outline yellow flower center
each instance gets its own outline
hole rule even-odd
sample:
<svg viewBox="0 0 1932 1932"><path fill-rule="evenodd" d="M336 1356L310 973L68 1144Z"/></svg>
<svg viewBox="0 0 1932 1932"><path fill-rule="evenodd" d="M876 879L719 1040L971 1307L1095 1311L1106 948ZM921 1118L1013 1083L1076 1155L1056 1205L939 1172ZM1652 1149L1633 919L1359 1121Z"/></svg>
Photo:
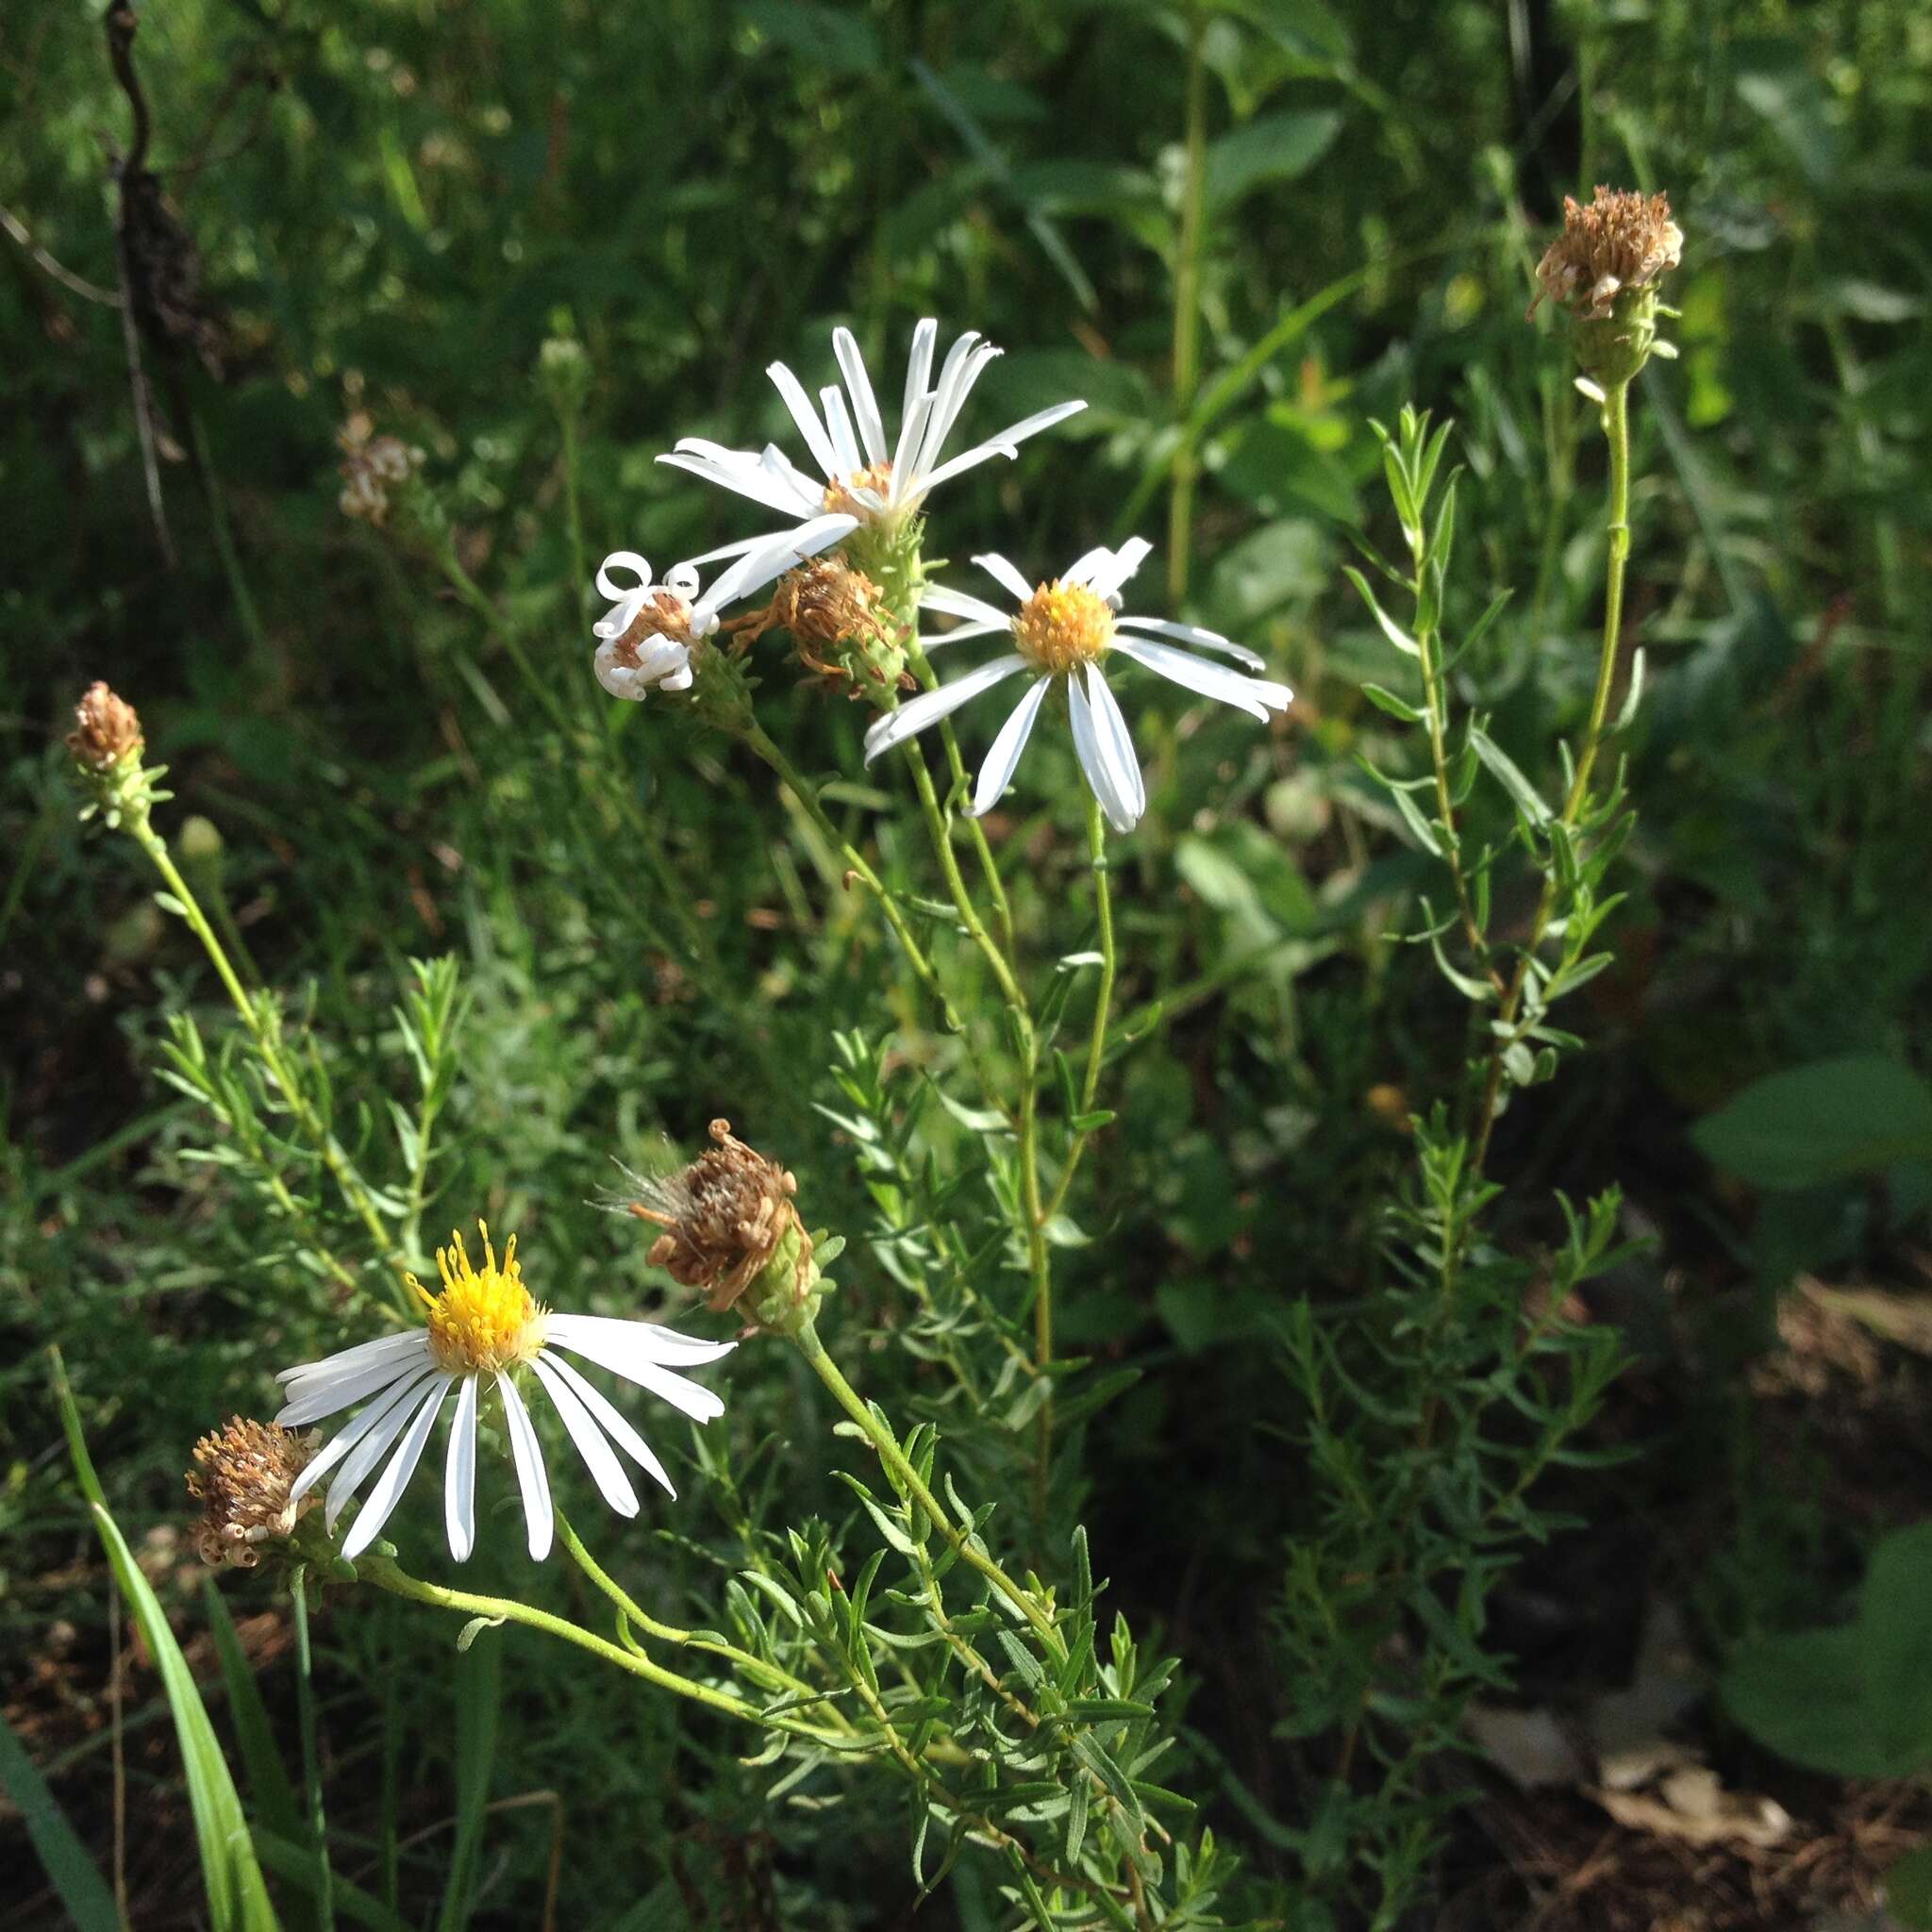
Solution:
<svg viewBox="0 0 1932 1932"><path fill-rule="evenodd" d="M1022 606L1014 623L1014 634L1021 653L1048 672L1065 674L1082 663L1097 661L1108 650L1114 632L1114 613L1103 598L1085 586L1066 585L1057 579L1041 585Z"/></svg>
<svg viewBox="0 0 1932 1932"><path fill-rule="evenodd" d="M450 1247L438 1249L436 1258L443 1289L433 1295L411 1274L409 1284L424 1302L431 1350L441 1368L460 1374L498 1371L513 1362L530 1360L542 1347L544 1312L524 1284L516 1256L516 1236L509 1237L500 1264L485 1224L479 1221L485 1265L480 1273L472 1265L462 1235L453 1230Z"/></svg>
<svg viewBox="0 0 1932 1932"><path fill-rule="evenodd" d="M826 512L855 515L863 520L871 520L878 514L872 507L858 499L853 492L861 489L884 498L890 491L893 465L888 458L827 484L823 500Z"/></svg>

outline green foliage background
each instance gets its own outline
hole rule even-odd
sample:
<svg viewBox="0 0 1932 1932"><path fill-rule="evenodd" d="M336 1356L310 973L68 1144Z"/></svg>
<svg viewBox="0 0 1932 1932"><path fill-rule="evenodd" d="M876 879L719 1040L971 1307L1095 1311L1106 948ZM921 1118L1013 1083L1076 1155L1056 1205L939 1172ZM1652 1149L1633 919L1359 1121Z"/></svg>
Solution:
<svg viewBox="0 0 1932 1932"><path fill-rule="evenodd" d="M219 994L134 855L82 836L60 747L68 707L103 675L140 709L189 811L220 830L204 867L269 981L325 1041L335 1088L384 1120L407 959L449 952L473 999L432 1216L521 1228L530 1278L560 1304L629 1310L652 1298L638 1243L581 1204L660 1129L689 1147L715 1113L796 1169L811 1222L857 1237L878 1216L830 1071L833 1029L915 1028L895 968L835 858L727 748L608 704L591 680L566 446L536 374L541 344L573 335L593 386L575 431L585 555L628 546L664 565L751 526L652 458L680 435L783 434L766 361L830 379L830 326L847 321L889 371L921 315L1007 348L971 419L983 430L1068 392L1088 414L952 490L934 533L969 532L1041 572L1131 527L1159 539L1172 608L1245 638L1304 702L1282 736L1137 691L1150 812L1117 872L1126 1008L1183 988L1121 1066L1066 1263L1066 1345L1137 1377L1066 1456L1056 1515L1089 1521L1100 1572L1185 1662L1193 1788L1248 1857L1254 1910L1293 1895L1328 1769L1274 1640L1287 1551L1307 1524L1298 1425L1274 1324L1300 1299L1344 1306L1378 1280L1377 1218L1407 1159L1401 1117L1445 1088L1462 1019L1422 952L1396 944L1427 881L1385 797L1361 775L1414 756L1358 685L1396 680L1340 565L1388 539L1371 419L1409 400L1455 416L1470 613L1515 595L1471 672L1494 736L1551 772L1589 694L1601 457L1547 325L1524 324L1556 196L1598 179L1669 190L1686 238L1680 357L1642 379L1631 614L1650 655L1616 971L1591 990L1595 1053L1506 1121L1497 1171L1580 1193L1616 1177L1658 1237L1610 1310L1654 1398L1609 1425L1654 1453L1568 1500L1590 1525L1541 1560L1535 1586L1596 1606L1540 1658L1507 1613L1491 1643L1542 1670L1614 1654L1653 1585L1691 1595L1711 1652L1839 1606L1867 1528L1765 1504L1769 1468L1737 1374L1800 1268L1881 1269L1924 1209L1924 1160L1788 1169L1752 1205L1687 1132L1757 1076L1810 1061L1924 1063L1932 24L1896 0L1615 7L182 1L151 8L136 44L162 171L223 320L226 380L159 369L160 470L176 561L162 562L144 496L118 317L8 244L0 258L0 1607L8 1707L44 1720L35 1757L100 1842L104 1734L89 1710L106 1666L92 1532L59 1456L37 1344L62 1344L112 1504L140 1531L176 1523L189 1444L234 1408L261 1410L275 1367L337 1344L327 1295L156 1078L164 1017ZM647 1703L620 1730L602 1686L518 1644L485 1742L453 1723L447 1634L387 1606L320 1624L334 1826L421 1916L450 1863L449 1819L480 1775L497 1799L555 1792L565 1839L562 1924L891 1924L908 1909L901 1818L860 1786L830 1815L765 1806L741 1743ZM92 8L10 7L0 25L0 202L75 275L116 275L102 140L125 145L125 105ZM822 1465L823 1399L774 1349L732 1376L728 1476L692 1474L651 1552L653 1586L678 1615L741 1524L851 1508ZM335 504L347 383L378 425L417 444L491 616ZM1082 837L1064 752L1036 751L998 830L1037 958L1086 944ZM867 1392L908 1417L927 1411L989 1493L1009 1479L1020 1417L918 1357L866 1349ZM468 1857L475 1924L534 1923L552 1811L511 1807ZM796 692L774 663L760 693L768 725L809 769L857 771L859 708ZM158 1901L191 1896L194 1854L166 1751L133 1747L130 1771L177 1832L143 1834L136 1885ZM828 1327L850 1350L913 1319L884 1269L848 1256ZM1722 1534L1652 1544L1694 1468ZM75 1659L65 1721L28 1693L46 1631ZM858 833L891 840L882 796L849 781L833 798ZM1184 214L1190 84L1207 154L1199 231ZM994 1923L976 1879L926 1908L937 1923Z"/></svg>

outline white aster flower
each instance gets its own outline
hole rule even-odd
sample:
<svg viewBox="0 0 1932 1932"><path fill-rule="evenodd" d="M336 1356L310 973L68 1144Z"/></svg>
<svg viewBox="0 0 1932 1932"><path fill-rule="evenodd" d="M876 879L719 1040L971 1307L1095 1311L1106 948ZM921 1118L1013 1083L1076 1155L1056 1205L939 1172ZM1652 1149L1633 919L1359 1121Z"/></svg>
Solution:
<svg viewBox="0 0 1932 1932"><path fill-rule="evenodd" d="M425 1308L425 1327L375 1340L279 1374L289 1401L275 1420L286 1428L300 1427L364 1401L362 1410L301 1471L289 1492L291 1507L333 1470L325 1513L329 1527L386 1455L389 1458L344 1541L342 1555L352 1560L380 1535L416 1468L438 1415L453 1388L458 1403L449 1433L444 1488L446 1527L452 1556L463 1562L475 1548L478 1408L484 1382L492 1381L499 1394L523 1503L530 1556L541 1561L552 1547L554 1513L541 1446L516 1379L525 1368L543 1389L603 1496L620 1515L635 1517L641 1503L611 1445L612 1441L673 1496L676 1492L661 1463L618 1409L559 1351L567 1352L635 1383L699 1423L714 1420L724 1408L720 1397L675 1371L716 1360L736 1345L700 1341L645 1322L552 1312L537 1304L523 1282L512 1236L500 1261L483 1227L484 1269L474 1269L460 1234L436 1255L443 1287L434 1296L409 1277Z"/></svg>
<svg viewBox="0 0 1932 1932"><path fill-rule="evenodd" d="M1131 831L1145 808L1145 789L1124 719L1102 672L1103 659L1114 652L1196 693L1240 708L1264 723L1293 701L1288 686L1246 674L1264 669L1262 658L1218 634L1193 625L1159 619L1120 615L1120 590L1152 548L1136 538L1116 550L1096 546L1058 577L1033 588L1006 558L991 553L973 559L1018 601L1018 613L1009 615L981 598L936 587L924 591L923 608L965 620L944 636L924 640L927 649L996 633L1009 633L1017 649L906 703L876 720L865 737L868 764L989 689L1019 674L1032 674L1032 682L997 734L979 773L969 811L981 816L1003 795L1051 687L1064 686L1077 759L1108 822L1120 832ZM1162 641L1167 638L1232 658L1246 670L1234 671Z"/></svg>
<svg viewBox="0 0 1932 1932"><path fill-rule="evenodd" d="M898 430L891 440L857 342L848 328L835 329L832 345L843 381L820 390L822 415L788 365L776 361L767 369L821 474L819 478L798 469L774 443L758 452L733 450L702 438L686 438L660 459L795 518L810 518L828 510L849 511L868 523L893 524L919 511L931 489L997 456L1015 457L1020 441L1086 408L1076 399L1041 409L943 462L941 453L974 385L1000 350L970 330L956 339L934 382L932 369L938 324L927 317L914 330Z"/></svg>
<svg viewBox="0 0 1932 1932"><path fill-rule="evenodd" d="M595 579L599 594L614 600L608 613L591 627L599 641L593 665L599 684L613 697L640 702L651 690L681 691L692 684L691 646L717 632L724 605L756 591L799 563L836 543L858 525L855 515L822 514L791 530L753 539L673 568L661 583L655 582L646 559L635 552L619 551L606 558ZM738 558L700 595L697 564L726 554ZM613 573L633 575L636 584L626 589Z"/></svg>

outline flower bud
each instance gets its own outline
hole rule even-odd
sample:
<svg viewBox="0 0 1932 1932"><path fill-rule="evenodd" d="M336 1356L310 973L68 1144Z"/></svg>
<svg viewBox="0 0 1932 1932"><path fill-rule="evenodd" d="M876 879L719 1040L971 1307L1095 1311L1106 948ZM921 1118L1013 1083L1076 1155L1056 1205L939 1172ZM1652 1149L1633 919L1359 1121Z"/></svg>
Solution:
<svg viewBox="0 0 1932 1932"><path fill-rule="evenodd" d="M192 1453L196 1467L185 1476L189 1495L204 1505L203 1518L194 1534L201 1560L212 1567L256 1567L263 1544L291 1538L300 1514L319 1499L312 1493L291 1503L290 1489L310 1457L303 1440L278 1425L237 1417L197 1442Z"/></svg>
<svg viewBox="0 0 1932 1932"><path fill-rule="evenodd" d="M1539 291L1530 311L1545 297L1570 310L1574 322L1574 347L1583 374L1603 388L1629 382L1656 347L1658 280L1680 262L1683 238L1663 193L1649 196L1598 186L1589 208L1566 196L1564 231L1545 253L1536 270Z"/></svg>
<svg viewBox="0 0 1932 1932"><path fill-rule="evenodd" d="M794 1208L795 1176L731 1135L729 1121L717 1119L708 1127L714 1144L683 1169L664 1177L634 1178L639 1192L624 1204L630 1213L663 1229L648 1254L650 1264L665 1268L681 1285L705 1290L711 1309L741 1308L756 1326L791 1333L816 1309L820 1271L812 1260L812 1241Z"/></svg>
<svg viewBox="0 0 1932 1932"><path fill-rule="evenodd" d="M86 691L75 708L76 727L67 738L67 743L79 764L103 773L130 757L138 758L144 742L140 720L135 708L117 696L104 681L97 680Z"/></svg>
<svg viewBox="0 0 1932 1932"><path fill-rule="evenodd" d="M554 337L545 341L540 348L538 373L542 391L561 415L573 415L581 408L588 395L592 378L590 358L582 344L571 337Z"/></svg>

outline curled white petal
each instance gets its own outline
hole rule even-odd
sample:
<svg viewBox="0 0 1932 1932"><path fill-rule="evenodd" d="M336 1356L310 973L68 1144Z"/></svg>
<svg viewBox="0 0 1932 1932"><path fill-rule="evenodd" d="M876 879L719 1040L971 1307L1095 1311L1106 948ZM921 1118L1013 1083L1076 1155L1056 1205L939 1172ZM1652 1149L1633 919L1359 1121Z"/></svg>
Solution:
<svg viewBox="0 0 1932 1932"><path fill-rule="evenodd" d="M652 582L651 571L647 562L638 552L619 551L608 556L600 566L596 578L596 587L600 595L614 600L625 598L635 591L648 590ZM628 571L638 579L634 586L625 586L617 582L611 575L614 568Z"/></svg>

